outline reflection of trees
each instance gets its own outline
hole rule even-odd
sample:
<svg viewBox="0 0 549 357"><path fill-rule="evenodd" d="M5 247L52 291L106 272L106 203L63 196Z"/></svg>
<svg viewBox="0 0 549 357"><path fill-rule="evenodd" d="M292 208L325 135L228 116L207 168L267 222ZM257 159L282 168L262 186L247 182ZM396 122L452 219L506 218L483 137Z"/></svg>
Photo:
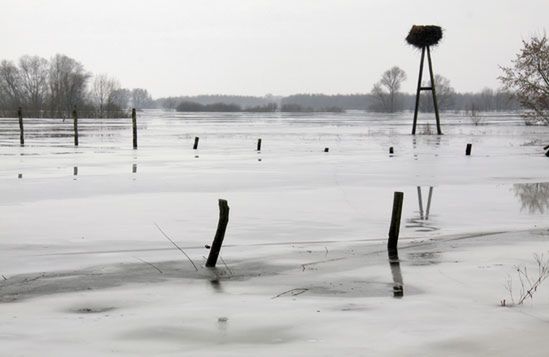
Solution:
<svg viewBox="0 0 549 357"><path fill-rule="evenodd" d="M533 214L538 213L544 214L548 208L549 210L549 182L544 183L539 183L517 184L513 184L513 190L516 198L520 200L522 205L521 210L528 209L529 213Z"/></svg>

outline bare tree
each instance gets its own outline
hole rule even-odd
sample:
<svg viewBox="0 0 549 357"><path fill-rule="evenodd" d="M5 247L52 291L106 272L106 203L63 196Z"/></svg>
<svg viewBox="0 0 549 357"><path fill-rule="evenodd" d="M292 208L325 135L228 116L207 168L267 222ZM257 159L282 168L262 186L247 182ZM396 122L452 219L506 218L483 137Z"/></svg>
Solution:
<svg viewBox="0 0 549 357"><path fill-rule="evenodd" d="M146 89L136 88L132 90L132 106L137 109L142 109L148 107L152 104L152 98L151 96Z"/></svg>
<svg viewBox="0 0 549 357"><path fill-rule="evenodd" d="M437 97L438 105L440 110L448 110L453 104L455 92L454 88L451 85L450 80L443 76L436 74L435 77L435 85ZM434 112L434 106L431 93L422 93L420 97L420 109L425 112ZM431 85L423 82L422 86L427 87Z"/></svg>
<svg viewBox="0 0 549 357"><path fill-rule="evenodd" d="M111 98L114 91L120 89L120 83L115 79L111 78L105 74L99 74L101 75L96 75L92 84L91 93L91 97L94 104L98 110L99 117L103 118L105 114L105 111L110 103L108 102L113 98Z"/></svg>
<svg viewBox="0 0 549 357"><path fill-rule="evenodd" d="M109 105L115 106L117 109L121 109L123 110L128 108L131 97L131 93L128 89L122 88L124 89L117 89L113 90L109 98Z"/></svg>
<svg viewBox="0 0 549 357"><path fill-rule="evenodd" d="M384 72L379 82L375 83L371 93L377 100L380 107L387 111L392 113L400 109L400 107L397 102L401 86L407 77L405 71L396 66Z"/></svg>
<svg viewBox="0 0 549 357"><path fill-rule="evenodd" d="M526 123L540 122L549 125L549 44L546 34L542 36L534 36L529 41L523 40L523 47L512 62L512 67L501 67L504 74L498 78L503 82L505 88L514 92L522 106L527 110L526 117Z"/></svg>
<svg viewBox="0 0 549 357"><path fill-rule="evenodd" d="M2 102L3 109L10 109L12 110L21 105L21 77L18 69L12 61L3 60L0 64L0 99Z"/></svg>
<svg viewBox="0 0 549 357"><path fill-rule="evenodd" d="M24 55L19 60L19 70L21 81L21 88L22 100L27 108L36 111L37 114L40 115L47 98L48 90L48 61L45 59L38 56L32 56Z"/></svg>
<svg viewBox="0 0 549 357"><path fill-rule="evenodd" d="M84 102L86 87L90 74L85 71L83 66L75 60L65 55L57 54L52 59L50 63L49 76L49 84L51 96L51 110L53 115L68 116L74 107Z"/></svg>

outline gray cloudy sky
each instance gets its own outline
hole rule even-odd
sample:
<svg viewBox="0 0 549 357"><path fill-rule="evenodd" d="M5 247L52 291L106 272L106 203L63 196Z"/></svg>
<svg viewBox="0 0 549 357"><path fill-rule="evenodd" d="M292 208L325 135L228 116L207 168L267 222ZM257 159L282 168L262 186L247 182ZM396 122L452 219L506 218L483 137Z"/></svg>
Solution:
<svg viewBox="0 0 549 357"><path fill-rule="evenodd" d="M354 0L108 0L77 1L73 0L0 0L1 58L14 60L24 54L35 54L49 58L56 53L64 53L80 61L92 73L107 73L119 79L124 87L146 87L155 97L172 95L216 93L258 95L269 93L284 95L304 92L343 93L368 92L384 70L394 65L402 67L409 75L403 90L414 91L420 55L405 44L403 39L412 24L436 24L445 28L445 39L433 54L435 71L449 78L458 91L474 91L486 86L497 87L498 65L508 64L521 45L521 40L542 32L549 27L549 0L464 0L460 1L408 0L383 1Z"/></svg>

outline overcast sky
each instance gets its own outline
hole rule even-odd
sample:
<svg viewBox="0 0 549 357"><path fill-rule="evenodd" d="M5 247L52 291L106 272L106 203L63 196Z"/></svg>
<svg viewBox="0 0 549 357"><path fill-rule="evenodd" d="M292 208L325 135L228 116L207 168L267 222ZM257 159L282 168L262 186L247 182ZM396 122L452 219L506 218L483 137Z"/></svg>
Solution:
<svg viewBox="0 0 549 357"><path fill-rule="evenodd" d="M433 52L434 72L447 76L457 91L475 91L485 87L498 87L499 65L507 65L521 46L521 40L542 32L549 27L549 0L463 0L459 1L411 0L381 1L357 0L108 0L77 1L73 0L0 0L1 58L15 60L24 54L35 54L48 58L57 53L66 54L78 60L92 73L107 73L119 79L123 87L146 87L154 97L214 93L254 95L304 93L368 93L383 71L396 64L409 74L403 89L410 92L414 91L419 63L419 53L405 44L404 38L412 24L437 24L445 29L443 43Z"/></svg>

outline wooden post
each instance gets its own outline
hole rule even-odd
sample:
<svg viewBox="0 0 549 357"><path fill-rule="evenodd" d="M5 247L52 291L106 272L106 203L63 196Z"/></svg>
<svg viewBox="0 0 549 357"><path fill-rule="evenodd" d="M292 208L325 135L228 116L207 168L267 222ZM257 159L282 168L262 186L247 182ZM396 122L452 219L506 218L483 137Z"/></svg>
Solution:
<svg viewBox="0 0 549 357"><path fill-rule="evenodd" d="M263 139L259 138L257 144L257 150L258 152L261 151L262 140Z"/></svg>
<svg viewBox="0 0 549 357"><path fill-rule="evenodd" d="M78 168L79 167L75 166L73 168L73 176L77 176L78 174Z"/></svg>
<svg viewBox="0 0 549 357"><path fill-rule="evenodd" d="M23 146L24 144L24 131L23 120L22 109L20 106L18 109L18 114L20 133L20 145Z"/></svg>
<svg viewBox="0 0 549 357"><path fill-rule="evenodd" d="M215 268L219 254L223 241L225 233L229 218L229 207L227 201L223 199L219 199L219 219L216 233L210 251L206 264L206 267L211 268Z"/></svg>
<svg viewBox="0 0 549 357"><path fill-rule="evenodd" d="M430 49L428 45L427 48L428 62L431 84L431 89L435 114L436 119L437 133L438 135L442 135L442 133L440 125L440 119L439 114L437 97L436 96L435 79L432 67L432 62L431 60Z"/></svg>
<svg viewBox="0 0 549 357"><path fill-rule="evenodd" d="M193 150L197 150L198 149L199 137L195 137L194 141Z"/></svg>
<svg viewBox="0 0 549 357"><path fill-rule="evenodd" d="M389 149L389 154L394 154L394 149L395 148L391 147Z"/></svg>
<svg viewBox="0 0 549 357"><path fill-rule="evenodd" d="M468 143L466 147L466 156L470 156L471 154L472 148L472 144L470 143Z"/></svg>
<svg viewBox="0 0 549 357"><path fill-rule="evenodd" d="M132 119L133 137L133 149L137 149L138 146L137 141L137 128L136 109L134 108L132 108Z"/></svg>
<svg viewBox="0 0 549 357"><path fill-rule="evenodd" d="M72 113L74 126L74 145L77 146L79 145L78 130L78 117L76 107L75 107Z"/></svg>
<svg viewBox="0 0 549 357"><path fill-rule="evenodd" d="M403 192L394 192L394 196L392 212L388 243L388 249L391 250L397 249L400 226L402 210L403 200Z"/></svg>
<svg viewBox="0 0 549 357"><path fill-rule="evenodd" d="M416 130L418 113L420 97L421 89L421 85L423 72L425 53L425 46L424 48L423 46L421 55L420 66L418 82L416 94L416 98L414 116L413 122L412 135L416 135Z"/></svg>
<svg viewBox="0 0 549 357"><path fill-rule="evenodd" d="M329 152L329 148L327 146L325 149L324 147L324 152L327 153Z"/></svg>

